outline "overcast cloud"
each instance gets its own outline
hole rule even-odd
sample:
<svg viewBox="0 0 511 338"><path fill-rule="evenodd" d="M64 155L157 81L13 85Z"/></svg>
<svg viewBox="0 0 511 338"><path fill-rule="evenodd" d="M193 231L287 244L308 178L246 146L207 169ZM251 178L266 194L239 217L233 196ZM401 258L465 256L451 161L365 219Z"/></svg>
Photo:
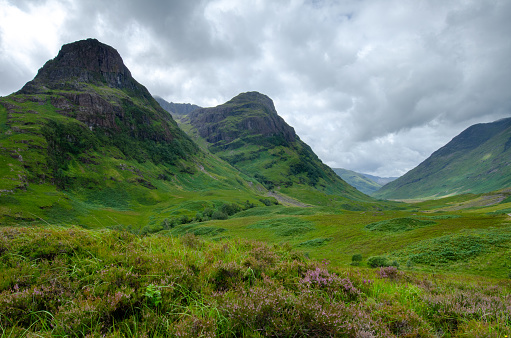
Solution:
<svg viewBox="0 0 511 338"><path fill-rule="evenodd" d="M490 122L511 115L511 0L338 0L197 0L109 0L0 0L0 96L7 95L21 88L46 61L56 56L62 44L93 37L117 49L135 78L153 93L169 101L211 106L223 103L239 93L254 90L270 96L274 101L278 112L327 165L382 176L398 176L413 168L467 127L475 123Z"/></svg>

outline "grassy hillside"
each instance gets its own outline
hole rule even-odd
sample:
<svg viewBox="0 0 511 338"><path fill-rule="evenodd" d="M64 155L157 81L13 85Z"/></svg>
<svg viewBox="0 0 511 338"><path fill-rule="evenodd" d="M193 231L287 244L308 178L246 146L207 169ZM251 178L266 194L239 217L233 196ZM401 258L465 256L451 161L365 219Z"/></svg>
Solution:
<svg viewBox="0 0 511 338"><path fill-rule="evenodd" d="M362 174L350 170L339 168L333 168L332 170L338 175L345 181L349 184L354 187L358 190L368 195L370 195L379 189L380 189L382 185L370 179Z"/></svg>
<svg viewBox="0 0 511 338"><path fill-rule="evenodd" d="M366 174L362 174L362 175L371 180L382 186L397 179L399 177L382 177Z"/></svg>
<svg viewBox="0 0 511 338"><path fill-rule="evenodd" d="M202 151L177 125L170 115L161 108L144 87L134 80L114 49L95 40L86 40L64 46L58 56L43 67L34 80L28 83L18 92L0 99L0 221L4 224L23 224L36 222L58 224L79 224L86 227L129 226L138 229L159 229L164 220L170 217L193 217L207 209L216 209L226 203L235 203L241 207L254 204L265 205L259 201L267 191L256 182L216 157ZM104 57L108 62L96 64L98 55ZM112 69L102 69L106 63ZM86 59L76 59L77 54Z"/></svg>
<svg viewBox="0 0 511 338"><path fill-rule="evenodd" d="M400 178L386 185L373 195L378 198L399 199L435 198L457 194L474 193L483 193L501 189L511 186L511 168L510 164L511 152L511 117L491 123L474 125L463 132L446 145L434 153L421 164Z"/></svg>
<svg viewBox="0 0 511 338"><path fill-rule="evenodd" d="M313 153L310 147L300 140L291 127L278 115L270 98L259 93L251 92L241 94L222 105L212 108L199 109L189 115L178 120L183 129L199 144L235 167L245 174L255 178L268 189L284 193L304 202L314 204L324 204L325 200L341 199L355 203L374 204L374 200L356 190L341 179ZM326 194L333 196L321 198Z"/></svg>
<svg viewBox="0 0 511 338"><path fill-rule="evenodd" d="M309 257L320 260L327 259L335 266L346 266L352 263L353 255L361 255L360 265L370 266L371 257L379 257L389 264L394 263L405 269L420 271L469 274L506 278L511 272L511 257L507 254L511 247L511 200L500 194L461 196L455 199L438 200L436 204L420 204L404 205L402 210L374 211L356 211L340 210L334 207L288 207L280 205L254 208L238 213L223 221L216 220L175 227L168 232L176 236L189 233L215 240L230 238L254 239L280 245L290 245L293 249L306 253Z"/></svg>

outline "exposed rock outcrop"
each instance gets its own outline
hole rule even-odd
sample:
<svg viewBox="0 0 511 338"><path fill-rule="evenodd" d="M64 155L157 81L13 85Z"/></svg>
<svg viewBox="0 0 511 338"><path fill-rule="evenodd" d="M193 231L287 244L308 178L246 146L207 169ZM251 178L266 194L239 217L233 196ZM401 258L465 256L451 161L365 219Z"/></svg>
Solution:
<svg viewBox="0 0 511 338"><path fill-rule="evenodd" d="M196 110L189 115L190 123L197 129L200 136L211 143L216 143L221 141L230 142L242 136L251 135L259 135L264 137L273 136L280 136L288 142L293 142L297 138L294 129L287 124L277 113L272 100L265 95L255 92L249 92L240 94L226 103L212 108L204 108Z"/></svg>
<svg viewBox="0 0 511 338"><path fill-rule="evenodd" d="M56 57L45 64L38 72L35 78L24 86L17 94L24 94L28 97L35 97L40 96L32 94L46 94L49 102L60 114L74 118L83 123L91 130L101 128L108 134L112 136L120 132L127 133L132 137L145 140L170 142L177 138L182 139L182 143L189 144L190 150L195 148L189 139L177 126L170 115L161 108L146 88L134 79L117 51L112 47L102 43L95 39L87 39L64 45Z"/></svg>
<svg viewBox="0 0 511 338"><path fill-rule="evenodd" d="M80 83L89 83L97 85L106 85L113 88L137 90L142 87L138 82L134 80L130 72L123 62L122 58L116 50L110 46L104 44L95 39L87 39L64 45L62 47L59 53L54 59L50 60L39 70L37 75L34 80L27 83L19 92L25 94L39 92L43 89L81 89Z"/></svg>

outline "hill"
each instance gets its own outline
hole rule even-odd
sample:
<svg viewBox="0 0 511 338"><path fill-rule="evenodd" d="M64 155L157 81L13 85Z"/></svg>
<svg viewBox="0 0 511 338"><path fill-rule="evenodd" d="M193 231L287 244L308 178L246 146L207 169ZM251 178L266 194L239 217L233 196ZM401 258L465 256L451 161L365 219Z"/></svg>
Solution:
<svg viewBox="0 0 511 338"><path fill-rule="evenodd" d="M367 174L362 173L362 175L371 180L382 186L397 179L399 177L383 177L375 176Z"/></svg>
<svg viewBox="0 0 511 338"><path fill-rule="evenodd" d="M249 200L256 204L259 194L265 194L264 189L257 190L253 182L226 163L204 152L181 130L173 119L154 99L146 89L134 79L116 50L94 39L89 39L64 45L56 57L45 64L34 78L19 91L0 99L0 219L1 223L51 222L55 224L79 224L89 227L108 226L159 227L162 221L171 217L192 217L206 208L215 208L227 201L244 203Z"/></svg>
<svg viewBox="0 0 511 338"><path fill-rule="evenodd" d="M362 174L350 170L339 168L332 168L333 171L349 184L354 187L358 190L368 195L370 195L376 191L381 188L382 184L380 184Z"/></svg>
<svg viewBox="0 0 511 338"><path fill-rule="evenodd" d="M201 108L201 107L193 104L185 103L177 103L169 102L158 96L154 96L155 100L159 103L162 108L171 114L174 118L181 115L186 115L197 109Z"/></svg>
<svg viewBox="0 0 511 338"><path fill-rule="evenodd" d="M445 196L468 193L483 193L511 187L511 117L490 123L478 124L471 126L454 138L447 144L435 152L421 164L398 179L386 185L375 193L375 197L391 199L418 199L437 198Z"/></svg>
<svg viewBox="0 0 511 338"><path fill-rule="evenodd" d="M311 204L326 203L327 199L336 200L332 197L325 197L325 194L338 196L340 200L372 202L370 198L347 184L317 157L309 146L302 141L295 132L277 113L272 100L265 95L254 91L240 94L229 101L216 107L199 109L180 119L183 128L200 144L247 175L254 177L268 189L283 193Z"/></svg>

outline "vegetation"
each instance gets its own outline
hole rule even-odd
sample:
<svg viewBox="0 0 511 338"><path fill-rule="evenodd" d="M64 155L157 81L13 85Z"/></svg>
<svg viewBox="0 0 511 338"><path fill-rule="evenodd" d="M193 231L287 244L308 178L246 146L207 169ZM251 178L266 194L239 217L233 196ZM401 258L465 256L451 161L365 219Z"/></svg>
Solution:
<svg viewBox="0 0 511 338"><path fill-rule="evenodd" d="M431 225L436 224L436 222L428 220L422 220L411 218L405 217L407 218L399 218L381 221L369 224L364 227L370 231L393 232L397 232L410 231L419 228Z"/></svg>
<svg viewBox="0 0 511 338"><path fill-rule="evenodd" d="M317 157L309 146L300 140L293 130L277 113L270 98L257 92L241 93L226 103L213 108L201 109L191 113L188 118L179 120L182 128L195 140L216 155L249 176L254 178L269 190L285 189L295 191L309 189L330 195L343 197L348 199L370 203L374 201L347 184ZM296 193L295 198L302 201L302 194Z"/></svg>
<svg viewBox="0 0 511 338"><path fill-rule="evenodd" d="M430 337L443 336L480 336L503 337L511 330L510 304L511 283L508 279L492 280L473 277L440 276L401 271L393 267L371 269L349 268L333 268L325 261L320 264L285 246L243 240L205 241L191 234L178 238L164 235L138 236L127 232L107 230L94 231L71 227L0 227L0 335L5 337L56 336L198 337L327 336L368 336L379 337L412 336Z"/></svg>
<svg viewBox="0 0 511 338"><path fill-rule="evenodd" d="M339 168L332 168L333 171L338 175L345 181L352 186L356 188L360 191L368 195L371 195L382 187L382 185L370 179L362 174L350 170Z"/></svg>
<svg viewBox="0 0 511 338"><path fill-rule="evenodd" d="M435 152L421 164L403 176L383 187L374 194L375 197L390 199L413 199L438 198L457 194L478 193L486 193L511 186L511 170L507 160L511 155L510 139L511 127L511 117L490 123L473 125L465 130L446 145Z"/></svg>
<svg viewBox="0 0 511 338"><path fill-rule="evenodd" d="M72 67L73 78L53 79L66 73L43 70L19 92L0 100L0 337L68 336L141 337L256 337L269 336L292 337L391 337L395 336L422 337L504 337L510 333L511 290L511 189L482 194L470 194L413 203L403 203L375 200L347 186L278 118L270 99L258 93L245 93L214 110L230 115L222 121L224 130L217 141L201 137L191 124L183 124L198 146L178 128L173 119L158 106L146 89L127 76L122 87L113 73L90 73L91 82L79 82ZM280 134L263 128L265 115L282 128ZM78 102L94 102L103 108L94 110ZM96 40L81 43L103 48ZM47 64L57 69L59 57ZM119 58L107 63L123 66Z"/></svg>

